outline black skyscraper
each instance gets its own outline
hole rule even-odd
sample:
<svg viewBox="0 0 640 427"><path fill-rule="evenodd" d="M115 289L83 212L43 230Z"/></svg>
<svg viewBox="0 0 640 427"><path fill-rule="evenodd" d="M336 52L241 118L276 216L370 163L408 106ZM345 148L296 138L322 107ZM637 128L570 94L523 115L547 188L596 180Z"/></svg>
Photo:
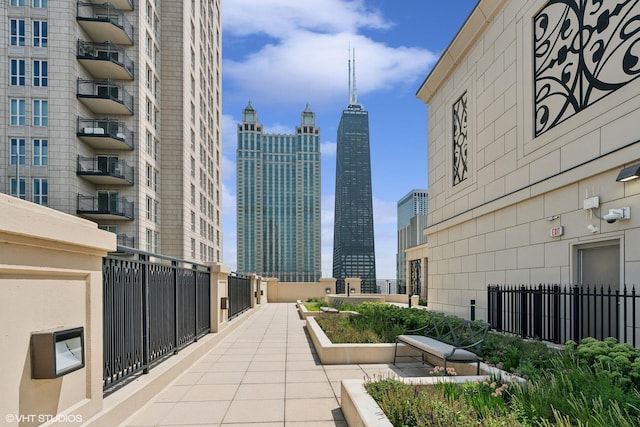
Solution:
<svg viewBox="0 0 640 427"><path fill-rule="evenodd" d="M337 134L337 150L333 256L333 276L337 281L337 292L344 292L344 278L354 277L362 280L362 292L372 293L377 291L376 280L371 175L368 113L357 102L355 87L355 58L352 79L351 59L349 63L349 104L342 114Z"/></svg>

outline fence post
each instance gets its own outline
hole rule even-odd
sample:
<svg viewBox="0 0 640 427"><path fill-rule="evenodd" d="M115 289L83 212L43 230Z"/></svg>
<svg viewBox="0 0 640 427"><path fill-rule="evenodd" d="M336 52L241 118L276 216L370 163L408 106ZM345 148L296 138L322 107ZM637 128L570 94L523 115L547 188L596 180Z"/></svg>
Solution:
<svg viewBox="0 0 640 427"><path fill-rule="evenodd" d="M560 286L554 284L553 289L553 316L550 320L552 323L553 337L552 342L557 343L561 342L560 331L561 320L560 317L561 313L560 306Z"/></svg>
<svg viewBox="0 0 640 427"><path fill-rule="evenodd" d="M228 309L221 309L221 299L228 297L228 283L230 272L229 268L217 262L209 263L210 269L210 326L212 332L219 332L226 327L228 316Z"/></svg>
<svg viewBox="0 0 640 427"><path fill-rule="evenodd" d="M179 298L178 291L178 266L176 261L171 261L172 270L173 274L174 296L174 331L175 335L174 340L174 354L178 354L179 336L179 329L178 325L179 321L179 317L178 298Z"/></svg>
<svg viewBox="0 0 640 427"><path fill-rule="evenodd" d="M198 318L199 312L198 307L199 309L198 286L198 271L196 265L192 265L193 274L194 290L194 342L198 342Z"/></svg>
<svg viewBox="0 0 640 427"><path fill-rule="evenodd" d="M543 317L543 306L542 302L543 296L543 285L539 283L538 290L533 290L533 322L534 336L540 339L544 338L543 337L542 331Z"/></svg>
<svg viewBox="0 0 640 427"><path fill-rule="evenodd" d="M473 300L470 300L470 319L471 321L475 321L475 299L471 299Z"/></svg>
<svg viewBox="0 0 640 427"><path fill-rule="evenodd" d="M574 285L572 289L573 311L573 334L572 339L577 343L579 343L581 339L580 334L581 312L579 291L580 289L578 285Z"/></svg>
<svg viewBox="0 0 640 427"><path fill-rule="evenodd" d="M149 357L150 351L150 347L149 326L150 322L149 303L149 271L150 265L148 261L148 256L140 254L139 259L142 265L142 284L143 288L142 301L142 319L143 323L142 327L143 337L143 362L144 368L143 373L148 374L150 367Z"/></svg>
<svg viewBox="0 0 640 427"><path fill-rule="evenodd" d="M527 298L526 287L523 285L521 285L520 290L520 298L521 320L520 324L521 330L521 336L526 339L527 335L528 325Z"/></svg>

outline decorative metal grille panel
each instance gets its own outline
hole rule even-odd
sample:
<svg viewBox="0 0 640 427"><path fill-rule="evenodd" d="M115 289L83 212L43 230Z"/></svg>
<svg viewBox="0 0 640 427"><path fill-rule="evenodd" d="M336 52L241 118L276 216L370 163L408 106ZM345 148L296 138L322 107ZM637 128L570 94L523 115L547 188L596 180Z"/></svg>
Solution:
<svg viewBox="0 0 640 427"><path fill-rule="evenodd" d="M466 179L468 174L468 168L467 145L468 141L467 134L467 120L468 115L467 106L467 93L465 92L454 104L452 109L453 119L453 186L457 185Z"/></svg>
<svg viewBox="0 0 640 427"><path fill-rule="evenodd" d="M534 17L534 49L535 137L540 135L640 76L640 0L615 1L585 0L552 0Z"/></svg>
<svg viewBox="0 0 640 427"><path fill-rule="evenodd" d="M422 277L421 260L419 259L417 260L410 260L410 273L411 295L421 295L421 275Z"/></svg>

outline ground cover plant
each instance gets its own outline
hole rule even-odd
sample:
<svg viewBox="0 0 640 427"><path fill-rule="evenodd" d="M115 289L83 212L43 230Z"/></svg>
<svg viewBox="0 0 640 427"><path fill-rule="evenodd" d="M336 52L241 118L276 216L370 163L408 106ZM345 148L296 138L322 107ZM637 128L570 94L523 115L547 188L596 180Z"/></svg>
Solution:
<svg viewBox="0 0 640 427"><path fill-rule="evenodd" d="M442 383L432 387L406 384L396 379L386 378L380 380L369 382L365 385L366 390L376 401L394 426L408 427L435 426L441 427L458 426L463 427L480 425L489 427L500 426L508 427L524 425L518 421L515 412L507 411L505 402L500 395L496 394L498 390L502 390L502 385L490 381L462 385Z"/></svg>
<svg viewBox="0 0 640 427"><path fill-rule="evenodd" d="M485 362L527 378L527 385L504 386L498 378L488 379L480 384L461 386L451 384L439 386L426 393L420 389L392 379L371 382L366 386L372 396L381 396L379 404L395 426L439 426L452 425L517 426L582 426L623 427L640 426L640 350L628 344L619 344L613 337L601 341L591 338L584 338L580 345L570 341L561 349L550 347L542 342L499 333L489 333L485 341L483 356ZM442 315L422 310L408 309L380 303L364 303L354 308L360 314L352 316L322 315L315 318L333 343L366 342L394 342L397 334L443 319Z"/></svg>
<svg viewBox="0 0 640 427"><path fill-rule="evenodd" d="M325 306L326 304L323 299L315 298L310 298L303 302L303 304L308 311L320 311L320 307Z"/></svg>

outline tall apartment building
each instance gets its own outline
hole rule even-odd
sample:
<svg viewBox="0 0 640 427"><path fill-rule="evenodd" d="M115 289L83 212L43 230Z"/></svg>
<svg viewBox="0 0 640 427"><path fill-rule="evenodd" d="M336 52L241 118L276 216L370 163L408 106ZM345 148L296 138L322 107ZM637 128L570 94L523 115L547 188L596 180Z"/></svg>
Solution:
<svg viewBox="0 0 640 427"><path fill-rule="evenodd" d="M397 281L399 289L399 293L405 293L407 284L407 260L405 252L406 249L427 243L427 239L423 231L427 225L428 203L428 194L427 190L420 190L414 189L398 201L397 207L398 250L396 259L397 275ZM418 289L415 293L420 294Z"/></svg>
<svg viewBox="0 0 640 427"><path fill-rule="evenodd" d="M0 10L0 21L4 30L0 32L0 136L0 191L97 222L99 227L117 233L119 244L153 252L201 261L221 261L222 241L220 184L221 44L220 0L194 0L186 2L159 0L113 0L109 3L35 0L6 0Z"/></svg>
<svg viewBox="0 0 640 427"><path fill-rule="evenodd" d="M355 58L353 68L349 59L349 104L342 114L337 134L335 205L333 253L333 276L336 280L336 288L338 292L343 292L346 278L361 278L361 292L370 293L377 293L372 199L371 170L368 112L357 101L355 82Z"/></svg>
<svg viewBox="0 0 640 427"><path fill-rule="evenodd" d="M237 171L237 267L239 272L254 273L267 277L275 277L284 282L316 282L321 278L320 129L315 126L315 116L308 105L301 115L301 121L294 134L265 134L262 126L258 121L256 110L249 104L243 111L243 121L238 126Z"/></svg>

